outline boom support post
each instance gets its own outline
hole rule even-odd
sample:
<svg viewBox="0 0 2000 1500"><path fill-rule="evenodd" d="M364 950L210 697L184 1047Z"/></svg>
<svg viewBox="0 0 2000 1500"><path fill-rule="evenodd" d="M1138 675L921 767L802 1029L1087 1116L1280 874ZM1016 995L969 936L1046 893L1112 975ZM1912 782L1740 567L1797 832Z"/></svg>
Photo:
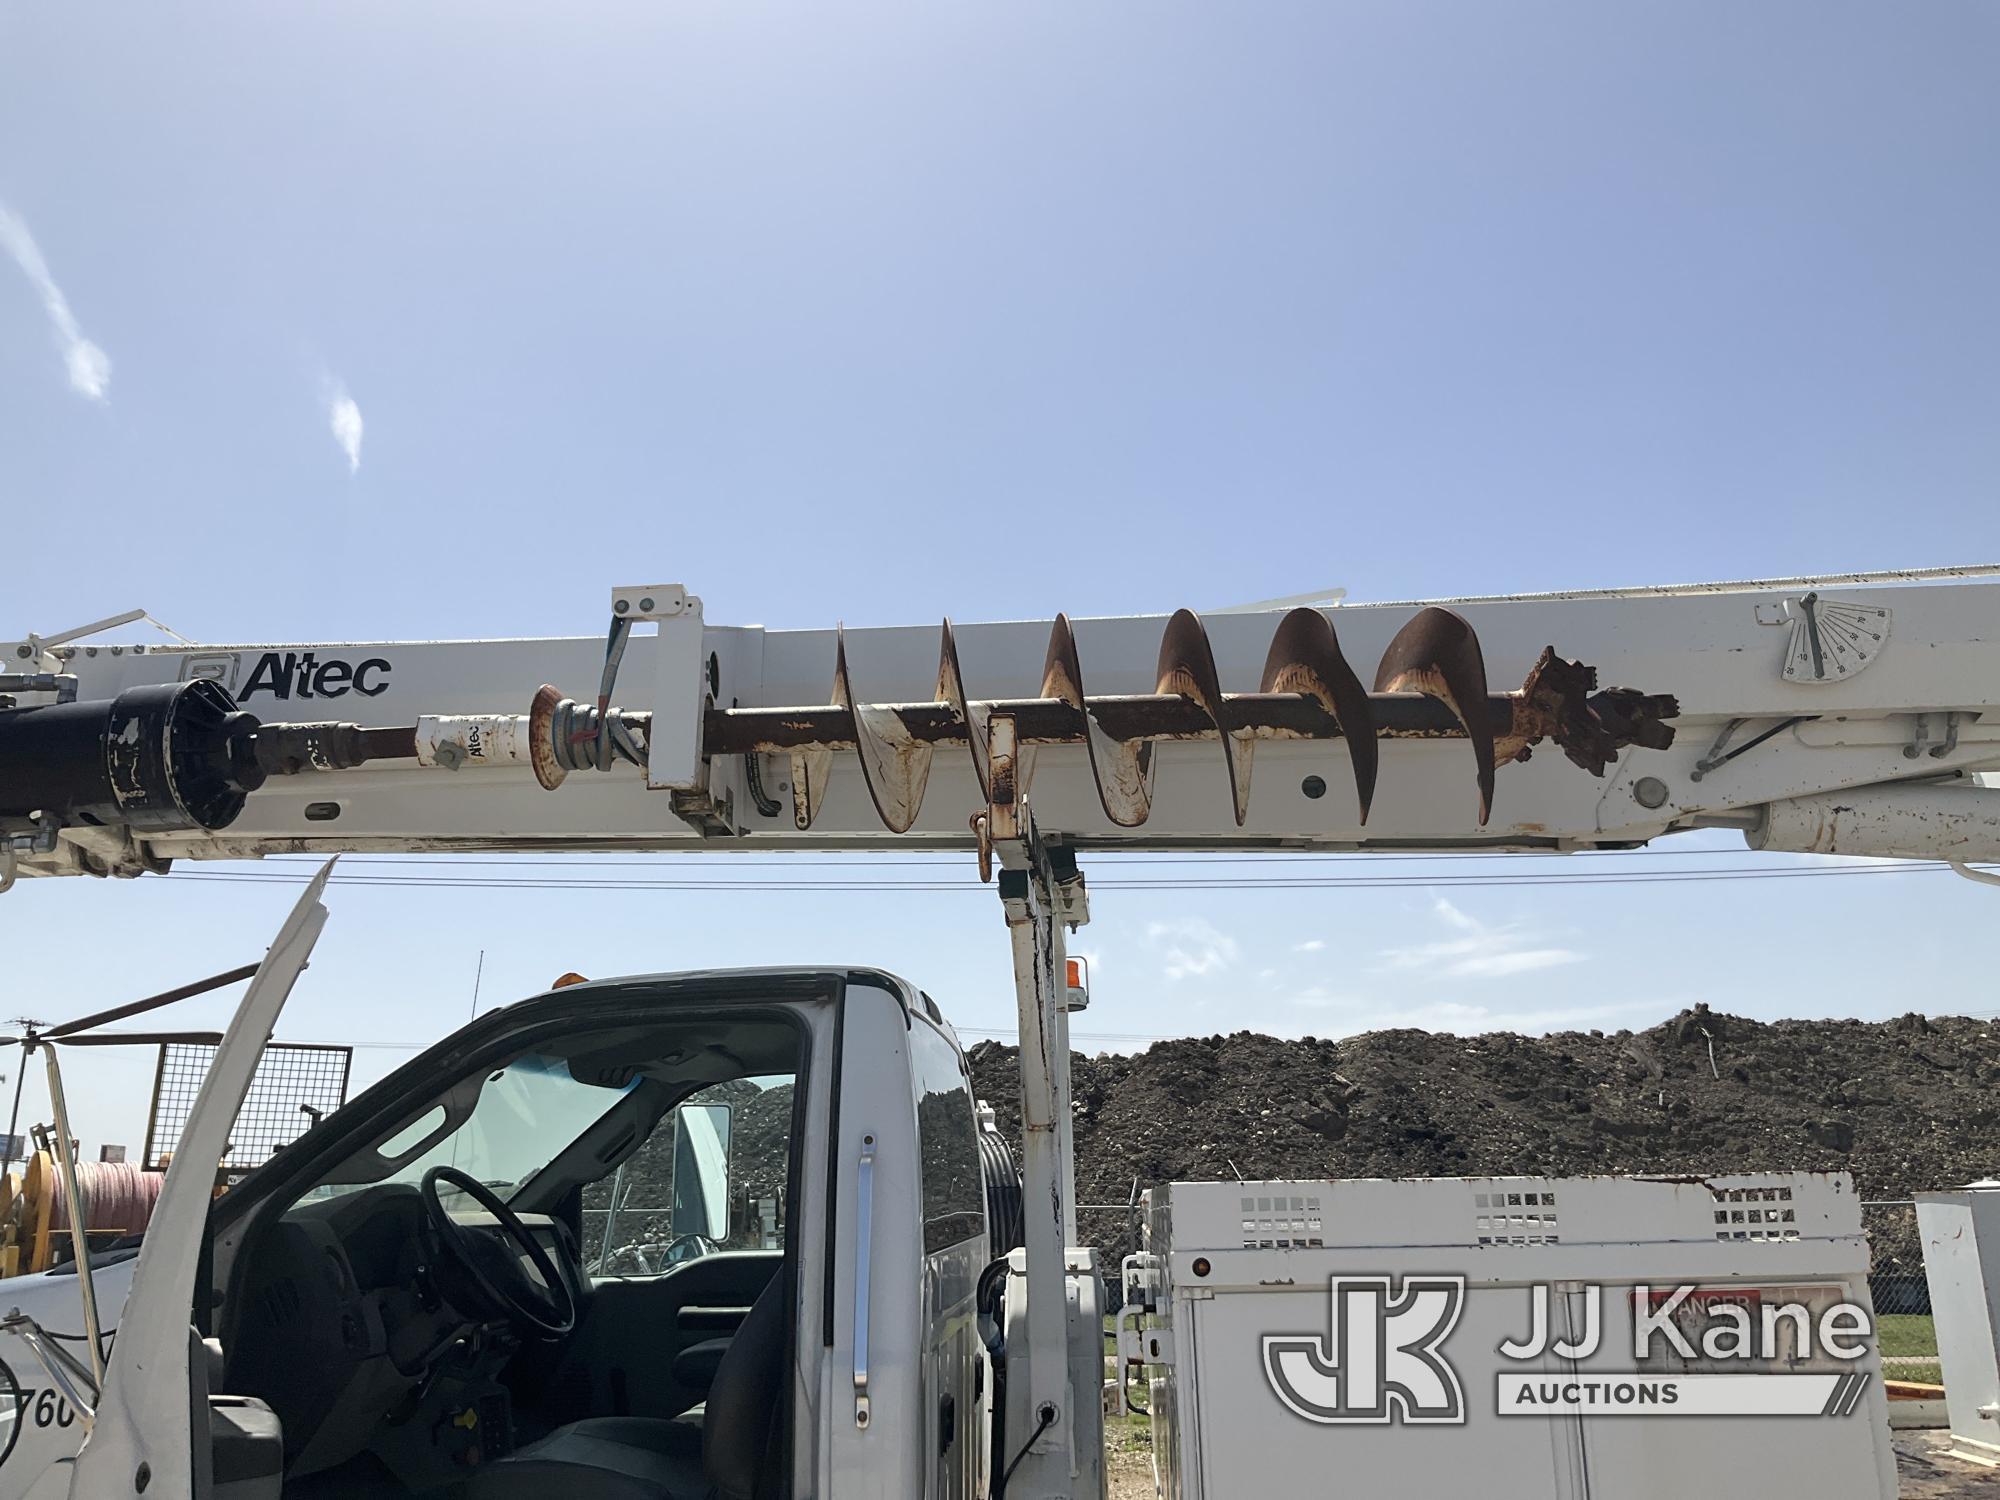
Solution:
<svg viewBox="0 0 2000 1500"><path fill-rule="evenodd" d="M1023 1455L1016 1495L1066 1495L1077 1471L1075 1402L1097 1394L1073 1391L1069 1372L1066 1248L1076 1237L1065 932L1088 921L1087 895L1073 849L1043 840L1020 791L1027 778L1012 716L995 714L988 727L991 800L980 831L983 847L999 863L998 886L1010 935L1018 1017L1028 1335L1025 1365L1036 1436L1015 1450Z"/></svg>

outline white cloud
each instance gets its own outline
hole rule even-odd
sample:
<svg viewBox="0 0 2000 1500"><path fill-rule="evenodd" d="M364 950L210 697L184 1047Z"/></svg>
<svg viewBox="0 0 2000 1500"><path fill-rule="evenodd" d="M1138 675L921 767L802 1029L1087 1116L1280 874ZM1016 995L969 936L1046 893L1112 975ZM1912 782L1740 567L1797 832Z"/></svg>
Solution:
<svg viewBox="0 0 2000 1500"><path fill-rule="evenodd" d="M54 280L40 250L24 220L0 202L0 243L25 275L41 299L57 348L63 357L71 388L78 394L100 403L106 400L112 365L105 351L82 334L66 298Z"/></svg>
<svg viewBox="0 0 2000 1500"><path fill-rule="evenodd" d="M1170 922L1149 922L1146 932L1148 941L1160 948L1166 977L1174 980L1220 972L1234 963L1240 953L1237 941L1201 918Z"/></svg>
<svg viewBox="0 0 2000 1500"><path fill-rule="evenodd" d="M1327 946L1323 939L1310 939L1294 945L1292 951L1299 953L1313 953L1321 951Z"/></svg>
<svg viewBox="0 0 2000 1500"><path fill-rule="evenodd" d="M1573 950L1556 947L1516 949L1509 951L1472 954L1454 963L1448 971L1455 976L1478 977L1503 977L1582 961L1586 955Z"/></svg>
<svg viewBox="0 0 2000 1500"><path fill-rule="evenodd" d="M1287 998L1290 1003L1301 1008L1314 1009L1346 1008L1363 1005L1367 1002L1357 997L1328 989L1325 985L1316 985L1292 992Z"/></svg>
<svg viewBox="0 0 2000 1500"><path fill-rule="evenodd" d="M1476 920L1462 911L1446 898L1438 898L1434 904L1434 911L1450 925L1464 931L1477 931L1481 926Z"/></svg>
<svg viewBox="0 0 2000 1500"><path fill-rule="evenodd" d="M1459 936L1422 944L1384 949L1380 954L1379 970L1428 973L1450 978L1495 978L1516 975L1583 961L1587 955L1572 949L1549 945L1516 927L1493 927L1470 916L1442 897L1435 902L1434 913Z"/></svg>
<svg viewBox="0 0 2000 1500"><path fill-rule="evenodd" d="M336 376L328 375L323 379L323 391L331 434L347 459L351 474L357 472L360 463L364 426L362 414L343 381Z"/></svg>

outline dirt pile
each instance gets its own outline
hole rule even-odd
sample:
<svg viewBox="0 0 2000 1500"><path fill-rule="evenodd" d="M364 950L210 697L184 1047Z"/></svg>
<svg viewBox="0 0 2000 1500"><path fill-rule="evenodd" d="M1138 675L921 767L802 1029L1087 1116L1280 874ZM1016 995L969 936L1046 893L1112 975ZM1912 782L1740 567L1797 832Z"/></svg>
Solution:
<svg viewBox="0 0 2000 1500"><path fill-rule="evenodd" d="M695 1098L701 1103L727 1103L731 1106L730 1185L735 1205L732 1222L743 1220L746 1202L785 1195L792 1116L792 1084L786 1083L762 1090L747 1080L737 1080L705 1088ZM615 1222L614 1239L617 1244L670 1244L676 1118L671 1112L661 1118L649 1136L624 1166L621 1210ZM587 1185L583 1194L585 1252L587 1261L598 1254L617 1175Z"/></svg>
<svg viewBox="0 0 2000 1500"><path fill-rule="evenodd" d="M1457 1036L1402 1029L1333 1040L1285 1041L1248 1032L1159 1043L1140 1055L1072 1058L1079 1200L1123 1203L1136 1176L1144 1186L1175 1180L1513 1174L1736 1172L1780 1169L1852 1171L1864 1198L1894 1198L2000 1173L2000 1024L1965 1018L1761 1022L1695 1008L1645 1032ZM1018 1081L1014 1048L983 1042L970 1052L978 1092L1018 1144Z"/></svg>

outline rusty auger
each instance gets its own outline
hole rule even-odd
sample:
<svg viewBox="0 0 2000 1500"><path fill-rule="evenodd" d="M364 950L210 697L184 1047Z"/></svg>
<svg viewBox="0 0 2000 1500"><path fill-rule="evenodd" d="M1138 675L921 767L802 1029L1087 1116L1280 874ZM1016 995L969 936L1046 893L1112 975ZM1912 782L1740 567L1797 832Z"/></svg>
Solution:
<svg viewBox="0 0 2000 1500"><path fill-rule="evenodd" d="M1053 624L1038 698L976 701L968 696L949 620L942 628L936 697L931 703L873 704L857 701L851 687L844 633L838 634L831 705L781 708L711 708L705 719L703 749L708 756L782 754L790 758L795 824L809 829L818 814L836 751L854 750L877 814L891 832L906 832L918 818L936 745L966 745L982 794L991 794L986 735L994 714L1011 716L1023 754L1019 775L1026 791L1036 746L1083 745L1104 815L1118 827L1140 827L1150 815L1157 745L1163 741L1215 741L1221 750L1238 826L1247 820L1255 746L1266 739L1346 740L1361 821L1366 822L1376 786L1381 738L1465 738L1473 750L1481 827L1490 820L1496 766L1527 758L1532 745L1550 738L1579 766L1601 776L1625 746L1665 749L1673 741L1674 698L1619 688L1597 691L1595 670L1545 649L1517 692L1490 692L1478 636L1463 616L1427 606L1398 631L1378 664L1373 693L1366 691L1341 652L1332 623L1318 609L1294 608L1278 625L1256 693L1224 692L1206 629L1194 611L1177 611L1163 632L1154 693L1089 697L1072 623L1060 614Z"/></svg>
<svg viewBox="0 0 2000 1500"><path fill-rule="evenodd" d="M1423 609L1395 635L1378 665L1374 690L1380 694L1415 690L1444 704L1463 727L1473 749L1480 805L1479 824L1485 827L1490 817L1496 766L1492 717L1478 707L1488 696L1486 671L1478 638L1467 621L1453 611L1434 606Z"/></svg>
<svg viewBox="0 0 2000 1500"><path fill-rule="evenodd" d="M1596 671L1545 648L1517 692L1491 692L1477 635L1461 615L1435 606L1422 609L1391 639L1368 692L1341 652L1333 624L1322 611L1298 607L1280 619L1255 693L1225 692L1207 630L1197 613L1182 609L1168 620L1160 645L1152 693L1089 695L1074 626L1060 614L1052 625L1037 697L978 701L969 695L950 621L942 624L935 698L921 703L867 703L854 692L844 631L837 632L831 703L791 707L705 707L699 749L700 758L782 756L789 760L794 824L808 830L819 816L838 752L854 751L874 808L891 833L908 832L920 814L937 745L963 745L983 799L993 798L988 739L997 715L1011 721L1015 789L1026 794L1042 747L1082 745L1104 814L1118 828L1141 828L1151 813L1159 744L1170 741L1214 741L1221 751L1237 826L1247 823L1255 749L1263 740L1345 740L1361 823L1368 819L1378 780L1380 740L1465 738L1473 750L1480 826L1490 821L1496 766L1527 758L1533 744L1551 738L1577 766L1600 776L1627 746L1664 749L1674 740L1675 699L1624 688L1596 689ZM614 631L596 704L571 700L545 684L526 715L431 715L414 726L364 727L349 723L263 724L239 715L240 751L255 777L347 768L376 760L411 758L426 766L528 764L544 788L555 789L571 773L633 764L651 770L653 715L610 707L621 637ZM687 815L718 835L742 831L691 798ZM767 817L779 809L756 791Z"/></svg>

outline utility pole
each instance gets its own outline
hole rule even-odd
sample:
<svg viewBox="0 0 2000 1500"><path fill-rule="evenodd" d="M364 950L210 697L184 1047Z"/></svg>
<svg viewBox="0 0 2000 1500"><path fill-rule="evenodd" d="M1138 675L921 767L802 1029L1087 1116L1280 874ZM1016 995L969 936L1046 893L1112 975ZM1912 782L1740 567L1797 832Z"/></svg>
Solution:
<svg viewBox="0 0 2000 1500"><path fill-rule="evenodd" d="M24 1159L24 1154L19 1153L18 1123L22 1093L26 1072L26 1058L39 1031L47 1027L47 1022L30 1018L16 1017L9 1023L23 1029L23 1066L17 1069L16 1086L8 1131L7 1156L5 1163L0 1166L10 1167L16 1159Z"/></svg>

